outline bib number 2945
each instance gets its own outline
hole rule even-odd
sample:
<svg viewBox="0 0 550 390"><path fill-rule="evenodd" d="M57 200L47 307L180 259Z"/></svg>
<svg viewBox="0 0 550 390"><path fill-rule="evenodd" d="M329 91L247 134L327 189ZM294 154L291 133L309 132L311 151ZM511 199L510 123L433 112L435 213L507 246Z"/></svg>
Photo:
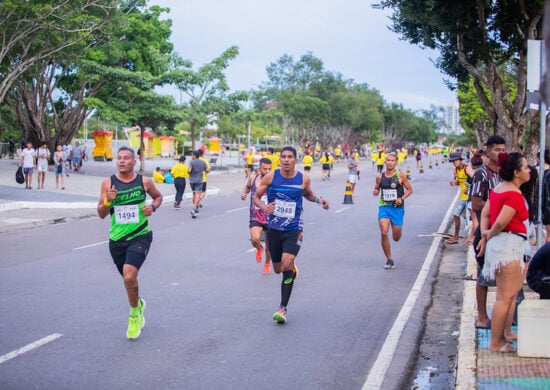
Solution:
<svg viewBox="0 0 550 390"><path fill-rule="evenodd" d="M278 217L285 218L294 218L295 214L296 204L295 202L289 202L278 200L275 201L275 206L274 215Z"/></svg>

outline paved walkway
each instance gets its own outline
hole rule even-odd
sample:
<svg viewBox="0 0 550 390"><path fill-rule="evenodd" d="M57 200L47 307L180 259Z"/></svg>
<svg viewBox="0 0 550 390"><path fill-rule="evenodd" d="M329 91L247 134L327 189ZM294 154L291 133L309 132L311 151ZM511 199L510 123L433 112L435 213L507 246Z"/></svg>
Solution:
<svg viewBox="0 0 550 390"><path fill-rule="evenodd" d="M464 298L459 341L459 354L457 382L457 389L471 389L476 388L481 390L500 389L518 390L523 389L536 389L545 390L550 389L550 359L518 357L516 353L493 353L488 350L491 333L490 329L475 329L474 325L476 319L475 280L469 280L465 280ZM466 275L471 275L473 279L477 277L477 270L473 247L469 247ZM490 312L496 297L496 288L489 288L487 307ZM538 299L538 295L530 290L528 286L524 285L525 299ZM512 344L517 348L517 343Z"/></svg>
<svg viewBox="0 0 550 390"><path fill-rule="evenodd" d="M15 183L15 172L18 165L17 160L0 160L0 233L47 224L63 222L68 220L96 216L96 208L102 179L115 171L114 162L105 162L85 161L86 174L69 173L65 183L66 190L56 190L53 170L47 173L45 190L25 190L23 185ZM456 389L550 389L550 359L521 358L515 354L490 353L487 348L490 337L490 330L475 329L476 304L475 299L475 281L465 279L459 343ZM209 175L208 194L213 195L228 194L240 191L244 185L244 174L242 168L238 168L237 159L233 165L228 157L225 166ZM146 160L145 174L149 174L157 166L168 170L176 161L169 159ZM163 193L165 205L171 203L174 198L175 190L173 185L159 184L158 188ZM475 275L475 261L471 246L468 250L466 275ZM525 285L526 299L536 299L537 295L533 293ZM495 298L495 289L490 289L488 306L491 307ZM337 164L337 170L345 170L345 164ZM186 192L184 199L190 199L190 192ZM36 186L36 177L32 186Z"/></svg>

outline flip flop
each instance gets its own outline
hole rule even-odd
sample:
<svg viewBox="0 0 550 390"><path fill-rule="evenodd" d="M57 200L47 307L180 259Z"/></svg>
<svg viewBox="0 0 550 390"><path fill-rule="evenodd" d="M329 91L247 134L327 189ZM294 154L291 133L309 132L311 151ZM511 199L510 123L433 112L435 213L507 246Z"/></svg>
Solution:
<svg viewBox="0 0 550 390"><path fill-rule="evenodd" d="M491 327L491 321L490 318L486 326L480 326L476 325L476 329L489 329L490 331Z"/></svg>
<svg viewBox="0 0 550 390"><path fill-rule="evenodd" d="M501 347L498 351L492 351L490 352L505 353L513 353L517 352L517 349L508 343L507 343Z"/></svg>
<svg viewBox="0 0 550 390"><path fill-rule="evenodd" d="M459 240L449 239L445 239L445 243L450 245L453 244L458 244Z"/></svg>

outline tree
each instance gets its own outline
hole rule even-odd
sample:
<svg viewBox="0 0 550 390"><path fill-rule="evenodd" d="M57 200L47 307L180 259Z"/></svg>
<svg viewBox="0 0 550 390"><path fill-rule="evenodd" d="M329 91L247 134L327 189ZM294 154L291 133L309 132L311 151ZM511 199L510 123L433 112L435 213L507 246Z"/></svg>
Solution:
<svg viewBox="0 0 550 390"><path fill-rule="evenodd" d="M117 9L117 0L38 0L31 1L5 0L0 3L0 36L2 43L0 50L0 104L2 103L13 82L35 63L76 45L89 40L94 33L103 28L104 24Z"/></svg>
<svg viewBox="0 0 550 390"><path fill-rule="evenodd" d="M138 90L137 96L153 88L157 78L166 71L172 46L168 41L170 34L170 21L161 21L159 18L164 9L157 6L145 9L139 6L141 2L131 1L111 15L111 19L104 22L103 29L94 33L93 45L82 42L45 59L36 62L14 82L14 86L7 96L7 101L17 114L18 121L25 137L36 144L41 140L45 140L53 150L54 144L63 144L72 140L90 111L96 109L103 118L119 120L123 123L134 123L126 103L133 97L128 97L128 92ZM151 116L157 117L154 111Z"/></svg>
<svg viewBox="0 0 550 390"><path fill-rule="evenodd" d="M196 131L224 115L240 110L242 102L248 100L248 94L243 92L229 93L229 88L224 71L228 68L229 62L237 57L239 53L237 46L232 46L226 50L219 56L195 71L192 68L192 63L177 57L173 59L173 68L163 79L165 83L174 84L187 97L187 101L183 104L183 116L190 125L192 148L195 149Z"/></svg>
<svg viewBox="0 0 550 390"><path fill-rule="evenodd" d="M444 73L460 82L466 82L468 77L472 77L473 86L483 109L489 118L492 133L502 135L511 148L517 148L530 120L534 113L529 111L524 112L526 85L526 56L528 39L541 39L542 32L543 0L528 1L438 0L383 0L374 7L393 9L391 28L411 43L437 50L441 53L436 65ZM502 69L507 66L512 66L516 69L515 94L505 83ZM478 143L483 143L485 139L480 139Z"/></svg>

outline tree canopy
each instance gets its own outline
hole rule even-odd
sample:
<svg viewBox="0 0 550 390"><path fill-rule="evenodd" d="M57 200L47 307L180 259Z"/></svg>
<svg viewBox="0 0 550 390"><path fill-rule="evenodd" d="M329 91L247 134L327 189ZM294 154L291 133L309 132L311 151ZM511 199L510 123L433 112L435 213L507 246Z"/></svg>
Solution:
<svg viewBox="0 0 550 390"><path fill-rule="evenodd" d="M437 0L382 0L375 7L393 9L391 29L413 44L438 50L441 55L435 63L439 69L458 83L468 82L470 77L478 99L489 121L492 134L501 134L511 148L517 148L533 116L531 111L524 112L526 85L526 56L528 39L541 39L544 0L523 1ZM513 89L506 82L502 70L512 66L517 71ZM480 144L486 140L480 139Z"/></svg>

